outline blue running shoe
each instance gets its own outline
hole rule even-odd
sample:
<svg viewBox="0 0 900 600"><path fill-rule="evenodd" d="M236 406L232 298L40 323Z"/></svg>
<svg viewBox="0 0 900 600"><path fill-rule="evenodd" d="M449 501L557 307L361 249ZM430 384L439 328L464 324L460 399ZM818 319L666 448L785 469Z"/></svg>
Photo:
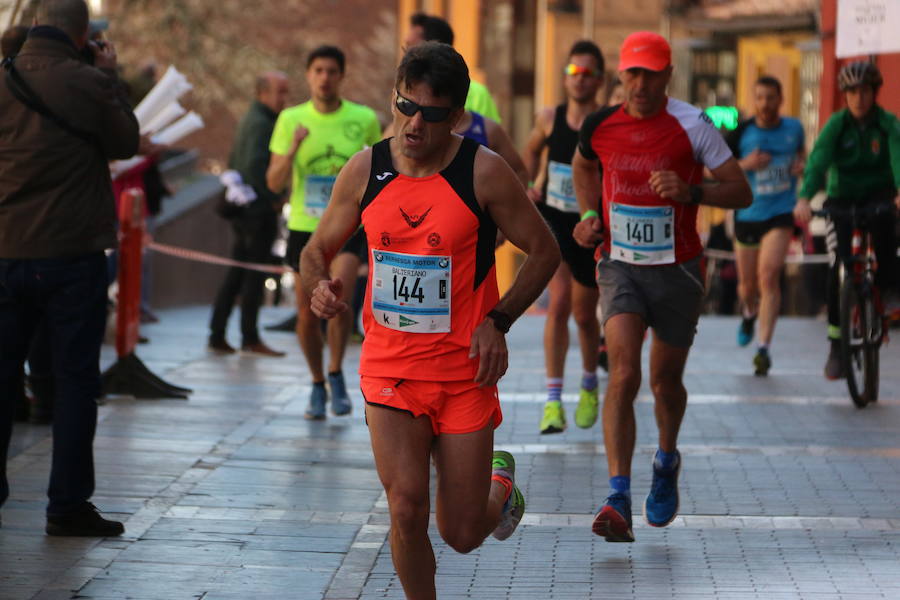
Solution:
<svg viewBox="0 0 900 600"><path fill-rule="evenodd" d="M308 407L304 415L307 420L324 420L326 416L327 393L324 384L313 384Z"/></svg>
<svg viewBox="0 0 900 600"><path fill-rule="evenodd" d="M352 403L348 394L342 371L335 373L329 373L327 376L332 398L332 413L337 416L342 416L350 414L352 410Z"/></svg>
<svg viewBox="0 0 900 600"><path fill-rule="evenodd" d="M604 537L606 542L634 542L635 538L632 530L631 499L625 494L616 492L608 497L593 521L592 530L594 534Z"/></svg>
<svg viewBox="0 0 900 600"><path fill-rule="evenodd" d="M737 334L737 342L739 346L744 347L750 344L753 341L756 316L749 318L742 318Z"/></svg>
<svg viewBox="0 0 900 600"><path fill-rule="evenodd" d="M674 468L666 470L657 467L655 458L653 464L653 475L651 490L646 499L644 507L644 515L648 524L655 527L665 527L673 521L677 514L679 506L679 496L677 483L681 467L681 459L680 454L676 449L677 458L677 464Z"/></svg>

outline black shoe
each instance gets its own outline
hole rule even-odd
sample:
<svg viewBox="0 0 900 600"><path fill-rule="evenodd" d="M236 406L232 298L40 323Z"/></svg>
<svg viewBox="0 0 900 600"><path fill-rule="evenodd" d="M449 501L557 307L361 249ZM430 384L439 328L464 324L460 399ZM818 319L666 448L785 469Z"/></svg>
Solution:
<svg viewBox="0 0 900 600"><path fill-rule="evenodd" d="M235 354L236 350L223 339L219 340L219 339L210 338L208 344L207 349L212 353L218 355L226 355Z"/></svg>
<svg viewBox="0 0 900 600"><path fill-rule="evenodd" d="M827 379L832 380L844 379L846 376L844 372L843 363L841 358L840 345L840 340L831 340L829 354L826 361L824 369L824 374Z"/></svg>
<svg viewBox="0 0 900 600"><path fill-rule="evenodd" d="M268 331L293 332L296 330L297 322L297 316L296 313L279 323L268 325L263 328Z"/></svg>
<svg viewBox="0 0 900 600"><path fill-rule="evenodd" d="M61 515L47 515L46 534L53 536L107 537L122 535L125 528L121 522L104 519L99 513L98 509L91 502L85 502L82 507L71 512Z"/></svg>
<svg viewBox="0 0 900 600"><path fill-rule="evenodd" d="M754 374L756 376L767 376L768 372L771 367L771 359L767 350L760 348L755 356L754 355L753 364L755 369Z"/></svg>

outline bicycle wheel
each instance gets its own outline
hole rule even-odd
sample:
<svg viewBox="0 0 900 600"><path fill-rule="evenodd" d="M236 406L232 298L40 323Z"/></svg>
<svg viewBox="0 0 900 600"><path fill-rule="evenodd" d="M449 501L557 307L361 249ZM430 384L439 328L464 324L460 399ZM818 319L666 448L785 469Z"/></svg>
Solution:
<svg viewBox="0 0 900 600"><path fill-rule="evenodd" d="M851 276L846 276L841 283L840 308L841 344L841 357L849 391L854 404L859 408L864 408L870 400L866 394L865 373L865 345L864 308L858 288Z"/></svg>
<svg viewBox="0 0 900 600"><path fill-rule="evenodd" d="M878 400L879 376L879 353L883 335L883 322L882 317L875 301L875 291L873 282L867 282L861 295L862 323L864 332L863 349L864 393L869 403L874 403Z"/></svg>

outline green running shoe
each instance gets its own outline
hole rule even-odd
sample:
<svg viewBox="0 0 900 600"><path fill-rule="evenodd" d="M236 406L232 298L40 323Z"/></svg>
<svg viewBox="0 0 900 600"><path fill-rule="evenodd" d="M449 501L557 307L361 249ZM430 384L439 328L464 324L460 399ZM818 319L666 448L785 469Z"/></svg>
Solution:
<svg viewBox="0 0 900 600"><path fill-rule="evenodd" d="M753 359L754 371L754 376L767 376L768 372L771 367L771 359L767 350L760 348L757 352Z"/></svg>
<svg viewBox="0 0 900 600"><path fill-rule="evenodd" d="M509 480L513 485L512 491L503 508L499 522L492 534L497 539L502 541L510 537L521 520L525 510L525 498L515 483L515 460L510 453L503 451L494 451L492 461L492 471L494 475L499 475Z"/></svg>
<svg viewBox="0 0 900 600"><path fill-rule="evenodd" d="M578 427L585 429L590 428L596 423L598 416L598 389L588 390L582 388L579 395L579 399L575 414L575 422Z"/></svg>
<svg viewBox="0 0 900 600"><path fill-rule="evenodd" d="M545 434L560 433L566 429L566 419L564 410L561 402L549 401L545 404L543 415L540 424L540 433Z"/></svg>

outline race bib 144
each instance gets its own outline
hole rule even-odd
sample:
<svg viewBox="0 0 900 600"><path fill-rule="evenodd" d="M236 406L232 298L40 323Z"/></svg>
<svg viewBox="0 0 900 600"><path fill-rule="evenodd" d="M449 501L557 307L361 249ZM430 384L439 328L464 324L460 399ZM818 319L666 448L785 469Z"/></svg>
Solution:
<svg viewBox="0 0 900 600"><path fill-rule="evenodd" d="M371 305L374 318L381 326L400 331L412 333L443 333L451 331L451 260L450 256L416 255L391 252L372 248L372 263L373 267Z"/></svg>

